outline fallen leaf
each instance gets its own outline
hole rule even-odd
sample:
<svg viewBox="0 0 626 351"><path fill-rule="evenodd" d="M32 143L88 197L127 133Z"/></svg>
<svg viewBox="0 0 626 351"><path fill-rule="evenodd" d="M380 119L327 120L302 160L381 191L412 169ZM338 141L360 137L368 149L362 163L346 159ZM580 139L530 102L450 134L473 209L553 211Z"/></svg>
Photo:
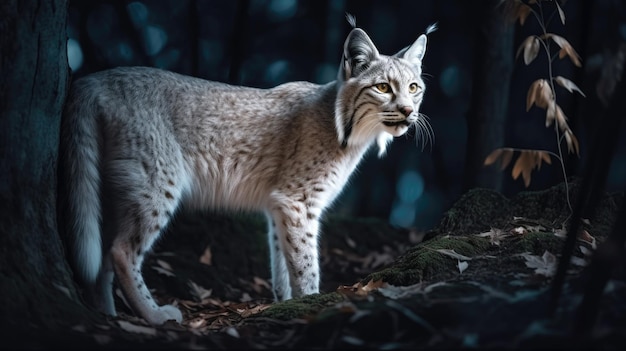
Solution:
<svg viewBox="0 0 626 351"><path fill-rule="evenodd" d="M456 260L458 261L457 266L459 270L459 271L461 275L466 268L467 270L468 265L469 264L465 261Z"/></svg>
<svg viewBox="0 0 626 351"><path fill-rule="evenodd" d="M589 243L592 247L594 250L596 247L596 239L588 233L588 231L584 229L580 229L578 234L577 239L581 241L583 241ZM558 228L553 230L554 235L561 238L566 238L567 236L567 230L563 228Z"/></svg>
<svg viewBox="0 0 626 351"><path fill-rule="evenodd" d="M376 281L372 280L368 281L367 285L363 285L360 281L356 283L351 286L342 285L337 288L336 291L341 294L348 296L366 296L372 291L379 289L379 288L387 286L387 283L381 279Z"/></svg>
<svg viewBox="0 0 626 351"><path fill-rule="evenodd" d="M238 332L234 327L230 326L231 327L227 327L224 331L229 335L236 338L239 338L240 336Z"/></svg>
<svg viewBox="0 0 626 351"><path fill-rule="evenodd" d="M171 277L175 276L175 275L172 271L165 269L161 267L155 266L150 267L159 273Z"/></svg>
<svg viewBox="0 0 626 351"><path fill-rule="evenodd" d="M167 270L171 271L173 270L171 266L168 262L158 259L156 261L158 265Z"/></svg>
<svg viewBox="0 0 626 351"><path fill-rule="evenodd" d="M461 260L472 260L472 258L458 253L453 249L437 249L433 251L436 251L445 255Z"/></svg>
<svg viewBox="0 0 626 351"><path fill-rule="evenodd" d="M271 286L268 282L268 281L259 277L255 276L253 278L254 285L257 286L262 287L268 290L271 290ZM260 289L258 292L259 292L262 290Z"/></svg>
<svg viewBox="0 0 626 351"><path fill-rule="evenodd" d="M543 275L547 277L552 277L556 273L557 261L556 257L551 253L545 250L544 253L541 257L536 255L533 255L529 253L523 253L520 255L526 259L525 263L528 268L534 268L535 274Z"/></svg>
<svg viewBox="0 0 626 351"><path fill-rule="evenodd" d="M582 267L584 267L588 265L588 262L583 258L578 257L576 256L572 256L570 262L574 265Z"/></svg>
<svg viewBox="0 0 626 351"><path fill-rule="evenodd" d="M207 298L211 296L212 292L212 289L206 289L203 287L190 280L188 282L188 287L189 285L191 295L196 299L196 301L200 302Z"/></svg>
<svg viewBox="0 0 626 351"><path fill-rule="evenodd" d="M71 295L70 290L66 287L62 285L55 282L52 283L54 287L66 295L67 297L72 298Z"/></svg>
<svg viewBox="0 0 626 351"><path fill-rule="evenodd" d="M522 226L521 226L511 229L511 233L518 235L524 235L528 232L526 228Z"/></svg>
<svg viewBox="0 0 626 351"><path fill-rule="evenodd" d="M508 236L510 236L509 235L505 233L500 229L495 228L491 228L491 230L487 232L479 233L481 234L476 234L476 236L481 237L488 237L490 241L491 244L494 245L499 246L501 242L501 240Z"/></svg>
<svg viewBox="0 0 626 351"><path fill-rule="evenodd" d="M194 318L187 323L188 326L195 329L200 328L206 325L206 320L202 318Z"/></svg>
<svg viewBox="0 0 626 351"><path fill-rule="evenodd" d="M204 264L208 266L211 266L212 264L212 252L210 246L207 246L204 251L202 255L200 256L199 261Z"/></svg>
<svg viewBox="0 0 626 351"><path fill-rule="evenodd" d="M357 246L355 241L350 238L351 237L346 236L345 239L346 243L349 247L354 249Z"/></svg>

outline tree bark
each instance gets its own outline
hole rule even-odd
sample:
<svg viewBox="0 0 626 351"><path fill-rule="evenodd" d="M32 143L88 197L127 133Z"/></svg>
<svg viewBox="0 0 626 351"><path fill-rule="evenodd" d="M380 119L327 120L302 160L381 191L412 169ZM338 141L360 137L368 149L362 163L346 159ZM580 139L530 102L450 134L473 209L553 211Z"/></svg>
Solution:
<svg viewBox="0 0 626 351"><path fill-rule="evenodd" d="M9 340L18 338L24 332L32 334L37 326L49 331L74 323L87 315L77 296L58 232L56 218L56 172L61 114L67 90L69 69L66 54L66 22L68 13L67 0L5 0L0 2L0 85L0 156L2 160L0 166L0 330ZM26 339L20 345L44 346L36 339ZM3 346L7 346L7 338L3 337Z"/></svg>
<svg viewBox="0 0 626 351"><path fill-rule="evenodd" d="M505 124L508 106L510 78L513 70L513 45L514 23L506 17L499 6L500 0L489 0L471 3L472 9L481 15L476 20L475 46L472 95L469 111L467 115L468 135L466 153L465 176L464 190L479 187L489 188L500 191L502 184L502 172L496 167L484 167L483 162L487 155L496 148L503 146L505 133Z"/></svg>

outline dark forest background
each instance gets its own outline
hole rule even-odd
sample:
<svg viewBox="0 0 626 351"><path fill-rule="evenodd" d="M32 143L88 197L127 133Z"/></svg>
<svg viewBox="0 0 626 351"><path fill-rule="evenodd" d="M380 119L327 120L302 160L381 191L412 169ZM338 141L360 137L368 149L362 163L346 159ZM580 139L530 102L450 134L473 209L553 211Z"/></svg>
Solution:
<svg viewBox="0 0 626 351"><path fill-rule="evenodd" d="M117 66L146 65L227 83L266 88L290 81L301 80L323 83L335 79L344 39L350 29L345 13L355 14L357 25L368 33L382 54L392 54L413 42L432 23L437 22L440 29L430 35L424 65L427 89L421 112L428 116L435 135L434 141L424 147L412 134L396 139L383 160L370 152L331 212L348 215L380 217L397 226L426 230L438 223L442 214L469 188L480 186L497 189L509 197L525 189L539 190L563 181L563 174L556 160L533 173L531 185L526 189L521 179L510 179L511 166L501 173L496 166L482 167L481 162L493 148L506 146L557 151L553 128L545 128L545 111L537 108L526 111L526 93L533 80L547 76L547 61L541 54L531 65L525 66L521 57L515 59L516 50L525 38L541 31L537 21L531 14L524 25L504 19L505 10L500 1L405 1L335 0L331 1L253 0L224 1L206 0L71 1L68 22L68 57L74 78L96 71ZM581 147L580 156L566 155L567 174L571 177L578 175L592 156L588 152L591 135L599 122L599 101L595 89L603 64L620 41L626 40L626 3L616 0L572 0L564 2L565 25L554 14L547 30L567 39L581 56L582 68L575 67L567 58L555 61L553 74L571 78L586 94L586 98L557 89L557 98ZM626 145L621 137L607 182L607 191L622 190L626 173ZM501 106L488 116L481 115L480 99L494 101ZM545 13L556 14L553 2L545 2Z"/></svg>

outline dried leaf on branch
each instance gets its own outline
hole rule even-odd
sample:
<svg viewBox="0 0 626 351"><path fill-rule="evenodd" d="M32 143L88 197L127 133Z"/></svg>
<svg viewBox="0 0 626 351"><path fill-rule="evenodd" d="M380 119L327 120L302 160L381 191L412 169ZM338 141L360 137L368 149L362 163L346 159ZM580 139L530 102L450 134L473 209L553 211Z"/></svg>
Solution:
<svg viewBox="0 0 626 351"><path fill-rule="evenodd" d="M559 51L559 58L561 59L568 56L573 63L578 67L582 67L581 60L580 62L580 57L576 51L566 39L562 37L552 33L547 33L541 36L542 39L550 39L556 43L561 49Z"/></svg>
<svg viewBox="0 0 626 351"><path fill-rule="evenodd" d="M518 49L516 55L516 59L523 51L524 64L528 65L536 58L539 52L540 46L540 42L538 37L533 35L526 38L522 43Z"/></svg>
<svg viewBox="0 0 626 351"><path fill-rule="evenodd" d="M575 91L582 95L583 97L587 97L586 96L576 84L570 80L561 76L556 76L555 79L556 83L563 87L571 93L575 92Z"/></svg>
<svg viewBox="0 0 626 351"><path fill-rule="evenodd" d="M547 151L522 149L500 148L493 151L484 161L484 165L489 165L495 162L498 158L502 157L501 164L501 169L504 169L511 161L513 153L517 151L519 155L512 169L512 175L513 179L517 179L521 173L526 187L530 185L532 170L536 168L539 170L543 161L544 162L551 165L551 159L550 155Z"/></svg>
<svg viewBox="0 0 626 351"><path fill-rule="evenodd" d="M527 95L527 99L526 110L529 111L532 106L535 105L540 108L547 109L554 100L554 96L552 91L550 85L546 79L538 79L533 82L529 88Z"/></svg>

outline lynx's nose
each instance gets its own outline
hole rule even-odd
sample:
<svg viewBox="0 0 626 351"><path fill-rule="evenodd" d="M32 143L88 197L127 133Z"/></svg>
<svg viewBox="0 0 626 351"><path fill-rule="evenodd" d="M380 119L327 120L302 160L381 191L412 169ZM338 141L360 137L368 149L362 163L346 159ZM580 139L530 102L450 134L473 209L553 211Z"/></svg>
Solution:
<svg viewBox="0 0 626 351"><path fill-rule="evenodd" d="M401 106L403 107L399 107L399 111L406 117L408 117L414 111L412 107L408 106Z"/></svg>

